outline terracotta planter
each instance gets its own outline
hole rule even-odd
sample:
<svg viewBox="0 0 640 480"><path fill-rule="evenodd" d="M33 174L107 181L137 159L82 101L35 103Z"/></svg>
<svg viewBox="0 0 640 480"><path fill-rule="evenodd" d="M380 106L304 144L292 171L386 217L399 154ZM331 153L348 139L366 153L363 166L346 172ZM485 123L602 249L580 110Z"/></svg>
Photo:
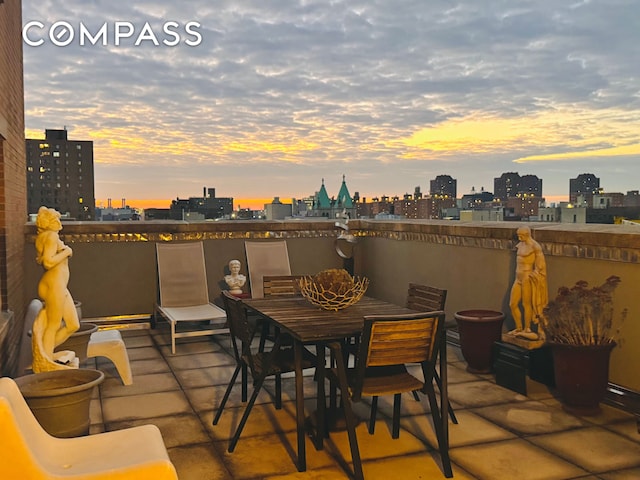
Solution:
<svg viewBox="0 0 640 480"><path fill-rule="evenodd" d="M63 438L80 436L89 434L90 419L89 412L91 399L94 387L100 384L104 379L104 373L98 370L86 369L72 369L38 373L15 378L23 396L42 427L51 435Z"/></svg>
<svg viewBox="0 0 640 480"><path fill-rule="evenodd" d="M616 343L612 342L601 345L570 345L555 343L550 343L552 349L554 361L554 370L556 387L563 403L563 408L570 413L587 416L599 414L600 410L600 403L604 398L607 390L610 354Z"/></svg>
<svg viewBox="0 0 640 480"><path fill-rule="evenodd" d="M98 325L91 323L84 323L80 322L80 328L74 333L64 342L55 349L55 351L69 350L74 351L80 362L81 362L87 359L87 347L91 334L98 331Z"/></svg>
<svg viewBox="0 0 640 480"><path fill-rule="evenodd" d="M502 326L505 315L501 312L489 310L476 309L456 312L454 316L457 322L460 339L462 354L468 365L466 370L472 373L490 373L492 368L492 362L493 346L495 342L501 340Z"/></svg>

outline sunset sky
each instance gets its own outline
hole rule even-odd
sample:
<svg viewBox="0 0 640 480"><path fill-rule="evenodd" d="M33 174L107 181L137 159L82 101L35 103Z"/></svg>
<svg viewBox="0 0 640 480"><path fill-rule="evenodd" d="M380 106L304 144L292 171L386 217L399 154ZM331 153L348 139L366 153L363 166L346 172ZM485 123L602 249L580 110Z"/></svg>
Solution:
<svg viewBox="0 0 640 480"><path fill-rule="evenodd" d="M96 201L112 198L115 206L124 198L133 206L166 206L170 199L202 195L203 187L215 187L217 196L234 196L235 206L258 207L275 196L285 199L313 195L324 180L329 195L337 195L344 173L350 190L366 197L412 193L417 185L427 194L431 178L447 173L458 180L458 197L480 187L493 192L493 178L510 171L542 177L544 197L555 201L568 199L569 179L583 173L595 173L607 193L640 189L640 18L637 0L428 1L424 0L208 0L185 1L23 0L23 25L37 21L25 33L24 53L26 138L42 138L45 128L68 128L70 139L94 141ZM82 29L95 36L105 24L106 36L80 45Z"/></svg>

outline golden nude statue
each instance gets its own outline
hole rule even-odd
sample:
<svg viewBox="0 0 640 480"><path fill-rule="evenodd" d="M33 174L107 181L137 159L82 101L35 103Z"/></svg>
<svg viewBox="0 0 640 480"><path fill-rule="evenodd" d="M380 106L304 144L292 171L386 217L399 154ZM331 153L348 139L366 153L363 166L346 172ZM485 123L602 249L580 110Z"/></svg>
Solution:
<svg viewBox="0 0 640 480"><path fill-rule="evenodd" d="M78 360L73 352L68 351L54 352L55 348L66 340L72 334L79 329L80 323L73 299L67 287L70 274L67 260L72 256L72 249L63 243L59 236L59 232L62 228L60 213L55 210L44 207L40 207L36 220L37 234L35 245L37 255L36 260L45 270L38 285L38 295L44 303L44 307L34 322L32 336L33 360L32 368L35 373L47 371L78 367Z"/></svg>
<svg viewBox="0 0 640 480"><path fill-rule="evenodd" d="M531 329L532 324L538 324L544 308L548 302L548 293L546 263L540 244L531 237L531 230L527 225L517 229L518 243L516 247L516 265L515 280L511 289L509 306L515 323L515 329L508 333L528 340L538 340L543 333L540 329L536 332Z"/></svg>

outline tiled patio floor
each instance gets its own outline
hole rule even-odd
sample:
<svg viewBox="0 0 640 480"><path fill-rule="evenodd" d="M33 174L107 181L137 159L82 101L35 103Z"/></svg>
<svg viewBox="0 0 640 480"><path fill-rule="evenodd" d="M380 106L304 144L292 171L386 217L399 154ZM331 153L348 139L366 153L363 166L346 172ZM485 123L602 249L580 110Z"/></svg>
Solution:
<svg viewBox="0 0 640 480"><path fill-rule="evenodd" d="M234 392L217 427L210 424L234 367L228 336L179 339L176 356L170 354L168 326L161 323L156 330L123 330L134 377L133 386L123 386L114 366L106 359L90 360L86 366L99 368L107 374L104 382L96 391L91 408L92 434L151 422L160 428L170 456L181 480L238 479L327 479L350 478L351 462L346 432L332 433L321 452L316 450L307 438L307 472L297 472L294 462L296 447L293 378L283 380L283 410L276 410L268 393L261 393L234 453L227 453L228 440L243 411L239 389ZM544 386L533 383L529 385L531 393L526 397L496 385L491 375L475 375L467 373L458 349L449 346L450 397L459 420L459 425L450 424L450 452L455 479L513 480L591 479L622 480L640 479L640 437L634 417L606 406L598 417L580 418L567 414ZM390 434L390 402L381 398L375 435L368 435L365 423L361 423L357 431L366 479L443 479L437 444L429 420L427 402L420 403L407 396L403 401L402 431L398 440L392 440ZM314 380L311 375L304 381L308 410L313 409ZM355 410L364 419L368 414L368 404L359 404ZM273 383L269 383L266 390L273 392Z"/></svg>

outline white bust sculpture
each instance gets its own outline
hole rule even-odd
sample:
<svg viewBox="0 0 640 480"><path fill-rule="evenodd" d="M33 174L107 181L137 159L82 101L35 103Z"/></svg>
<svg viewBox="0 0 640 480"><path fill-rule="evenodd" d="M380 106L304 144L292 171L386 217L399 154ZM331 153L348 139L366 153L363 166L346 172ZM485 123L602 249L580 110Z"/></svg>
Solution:
<svg viewBox="0 0 640 480"><path fill-rule="evenodd" d="M74 352L64 351L54 353L54 349L65 341L72 334L79 329L80 324L72 296L67 288L69 276L68 258L72 256L72 249L63 243L58 233L62 228L60 213L55 210L44 207L40 207L36 220L37 234L35 245L37 255L36 260L45 270L38 285L38 295L45 305L35 320L32 332L33 363L32 368L35 373L68 368L77 368L78 362Z"/></svg>
<svg viewBox="0 0 640 480"><path fill-rule="evenodd" d="M242 288L246 282L246 277L240 273L241 264L239 260L235 259L230 261L228 265L230 273L229 275L225 275L224 279L229 287L229 293L237 295L243 293Z"/></svg>

